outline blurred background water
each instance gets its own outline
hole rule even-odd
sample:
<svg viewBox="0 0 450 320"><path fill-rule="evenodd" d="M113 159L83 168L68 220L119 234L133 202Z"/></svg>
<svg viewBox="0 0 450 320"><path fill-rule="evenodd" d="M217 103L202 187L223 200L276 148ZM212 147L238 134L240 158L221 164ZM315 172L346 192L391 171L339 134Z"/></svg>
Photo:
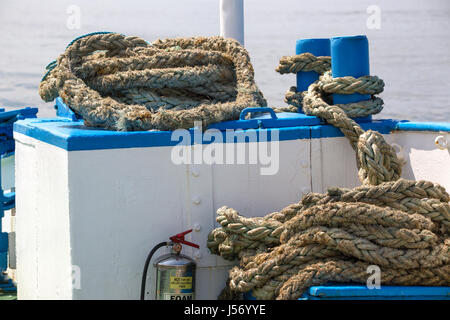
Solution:
<svg viewBox="0 0 450 320"><path fill-rule="evenodd" d="M363 34L368 35L370 47L371 74L377 75L386 82L385 92L381 95L385 102L385 109L377 117L406 119L424 121L450 121L450 0L400 0L396 1L380 0L330 0L314 1L288 0L245 0L245 45L250 54L254 66L257 83L271 106L282 106L285 91L295 83L295 75L279 75L274 70L281 56L294 54L296 39ZM65 46L76 36L95 31L112 31L139 36L149 41L168 37L207 36L219 34L219 0L137 0L117 1L85 0L81 1L51 0L0 0L0 105L10 109L28 106L40 107L39 117L54 116L53 103L43 103L38 94L38 86L46 65L64 51ZM381 29L368 29L366 22L369 16L366 10L371 5L377 5L381 10ZM80 8L80 29L67 28L67 21L71 15L68 9L72 4Z"/></svg>

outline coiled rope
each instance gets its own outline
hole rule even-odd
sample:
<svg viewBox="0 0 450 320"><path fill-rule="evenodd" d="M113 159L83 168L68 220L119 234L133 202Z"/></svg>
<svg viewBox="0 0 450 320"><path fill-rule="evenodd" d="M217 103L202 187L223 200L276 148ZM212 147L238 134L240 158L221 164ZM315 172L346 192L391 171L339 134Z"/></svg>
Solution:
<svg viewBox="0 0 450 320"><path fill-rule="evenodd" d="M179 128L192 128L195 121L202 121L205 128L212 123L229 120L238 119L241 111L248 106L265 107L267 103L255 83L253 69L247 51L235 40L218 37L198 37L158 40L150 44L141 38L126 36L117 33L99 32L80 37L71 42L55 63L47 66L48 71L40 83L39 94L44 101L53 101L58 95L77 114L82 116L86 125L121 131L150 130L173 130Z"/></svg>
<svg viewBox="0 0 450 320"><path fill-rule="evenodd" d="M226 299L238 298L239 294L252 290L253 295L259 299L298 299L308 287L329 282L355 282L366 283L368 277L367 268L373 264L381 268L381 281L383 285L450 285L450 253L449 246L450 218L449 195L440 185L425 181L411 181L400 178L402 164L392 147L386 143L382 135L372 130L364 131L351 117L361 117L380 112L384 103L381 99L372 96L371 100L347 105L331 105L331 93L348 94L357 93L374 95L382 92L385 83L376 77L367 76L356 79L352 77L331 78L329 57L315 57L310 53L300 55L282 58L276 70L281 73L316 70L322 76L304 92L298 92L294 86L287 92L285 100L291 107L302 108L306 114L316 116L339 128L346 137L357 154L358 175L363 185L352 189L334 187L324 194L312 193L305 195L301 201L264 217L246 218L231 208L223 207L217 211L217 222L222 226L209 233L207 245L211 252L229 260L239 258L239 265L230 270L229 279L219 298Z"/></svg>

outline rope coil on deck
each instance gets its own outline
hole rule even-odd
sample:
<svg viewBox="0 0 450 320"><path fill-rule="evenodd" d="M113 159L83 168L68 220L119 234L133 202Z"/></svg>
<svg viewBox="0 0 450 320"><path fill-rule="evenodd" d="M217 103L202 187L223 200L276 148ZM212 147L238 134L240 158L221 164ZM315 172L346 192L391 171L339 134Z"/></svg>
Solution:
<svg viewBox="0 0 450 320"><path fill-rule="evenodd" d="M385 285L426 285L433 286L450 284L450 216L449 195L440 185L425 181L411 181L400 178L402 164L392 147L386 143L382 135L372 130L364 131L351 117L361 117L378 113L382 110L383 101L373 95L370 100L346 105L333 105L330 98L332 93L347 94L357 93L374 95L382 92L385 83L377 77L367 76L356 79L352 77L331 78L329 57L316 57L307 53L291 57L283 57L276 71L283 73L315 70L322 76L304 92L298 92L294 86L287 92L285 101L293 108L302 108L307 115L317 116L341 130L357 154L358 175L363 185L352 189L342 188L330 188L326 194L312 193L305 195L301 201L264 217L245 218L232 208L222 207L217 212L217 222L222 226L209 232L207 245L211 253L220 255L227 260L239 259L239 264L230 271L226 287L218 298L235 300L242 293L250 291L259 299L297 299L311 286L323 284L330 281L366 283L369 276L367 269L371 264L381 268L381 282Z"/></svg>
<svg viewBox="0 0 450 320"><path fill-rule="evenodd" d="M247 51L235 40L218 37L199 37L158 40L150 44L138 37L129 37L115 33L100 32L80 37L72 41L56 62L47 66L48 71L41 82L39 89L40 96L45 101L54 100L58 95L77 114L82 116L86 125L121 131L150 130L172 130L180 128L188 129L194 126L194 121L202 121L204 127L216 122L238 119L240 112L248 106L265 107L267 103L255 83L253 69Z"/></svg>
<svg viewBox="0 0 450 320"><path fill-rule="evenodd" d="M250 291L259 299L297 299L308 287L332 281L349 282L353 281L365 283L368 277L367 266L376 265L381 268L381 280L384 285L448 285L450 281L450 254L449 245L450 217L449 196L439 185L424 181L412 181L401 179L394 182L388 182L375 186L363 186L352 189L338 188L331 189L325 194L308 194L298 203L293 204L280 211L261 218L244 218L233 209L224 206L218 210L218 221L222 226L209 234L207 245L211 252L230 260L239 257L240 263L230 271L230 280L223 298L230 298L229 294Z"/></svg>

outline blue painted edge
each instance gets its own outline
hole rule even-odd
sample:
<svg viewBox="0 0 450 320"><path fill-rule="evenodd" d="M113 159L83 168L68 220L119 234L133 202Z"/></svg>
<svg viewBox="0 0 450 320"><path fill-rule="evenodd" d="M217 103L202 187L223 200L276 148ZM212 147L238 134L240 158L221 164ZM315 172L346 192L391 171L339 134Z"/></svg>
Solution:
<svg viewBox="0 0 450 320"><path fill-rule="evenodd" d="M397 123L394 129L394 130L405 131L439 131L450 132L450 122L416 122L402 121Z"/></svg>
<svg viewBox="0 0 450 320"><path fill-rule="evenodd" d="M63 101L61 97L57 97L55 100L55 104L56 114L59 117L66 118L73 121L76 121L82 118L77 116Z"/></svg>
<svg viewBox="0 0 450 320"><path fill-rule="evenodd" d="M226 130L229 129L247 129L270 128L295 127L317 125L322 123L321 119L313 116L308 116L302 113L298 113L286 112L275 114L273 110L269 108L246 108L241 113L239 120L226 121L212 124L207 128L212 129ZM256 114L267 112L266 109L270 110L270 115L255 116L249 119L241 119L249 112L258 113Z"/></svg>
<svg viewBox="0 0 450 320"><path fill-rule="evenodd" d="M201 131L192 129L188 130L176 130L179 134L172 138L173 131L146 131L124 132L112 131L93 128L88 128L83 126L83 121L71 121L67 119L59 118L55 118L47 119L39 118L37 119L25 119L14 123L14 131L61 148L69 151L146 147L157 147L181 145L190 145L199 143L208 144L215 141L215 137L205 134L202 141ZM275 141L305 139L310 139L310 126L301 126L299 127L273 128L261 129L249 129L243 130L239 129L213 130L223 140L219 142L247 142L250 140L255 142L264 141ZM261 130L267 133L266 137L260 134ZM274 132L278 132L278 137L276 136Z"/></svg>
<svg viewBox="0 0 450 320"><path fill-rule="evenodd" d="M193 129L179 131L189 137L183 140L179 134L177 139L172 138L172 131L148 131L120 132L84 127L82 120L74 121L63 118L33 118L20 120L14 123L14 131L69 151L148 147L174 146L179 144L188 145L201 143L208 144L216 140L210 136L203 136L209 139L195 139L195 131L200 135L199 131ZM296 119L285 119L294 121L291 127L255 128L247 128L229 127L225 129L221 128L214 128L217 135L224 142L240 142L249 141L249 137L256 136L256 140L250 141L278 141L304 139L340 137L344 135L339 130L331 125L321 124L312 118L307 125L294 125ZM388 134L395 130L416 131L443 131L450 132L450 123L408 122L386 119L384 120L374 120L370 122L361 122L360 124L364 130L372 129L384 134ZM261 137L259 133L264 130L268 137ZM258 119L251 119L240 122L258 121ZM273 133L278 130L278 137ZM266 119L266 121L274 121L274 119ZM281 113L277 117L284 117Z"/></svg>
<svg viewBox="0 0 450 320"><path fill-rule="evenodd" d="M389 297L403 297L426 296L450 296L450 287L438 287L416 286L382 286L378 289L370 289L363 285L350 284L348 285L329 285L310 287L308 293L310 295L316 297L328 298L339 297L374 297L378 296Z"/></svg>

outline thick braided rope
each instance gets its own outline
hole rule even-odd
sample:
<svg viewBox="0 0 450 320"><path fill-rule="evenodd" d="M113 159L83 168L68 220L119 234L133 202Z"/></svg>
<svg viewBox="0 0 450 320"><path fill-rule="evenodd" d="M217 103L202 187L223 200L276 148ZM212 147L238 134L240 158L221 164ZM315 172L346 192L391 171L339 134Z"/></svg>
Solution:
<svg viewBox="0 0 450 320"><path fill-rule="evenodd" d="M300 297L305 290L311 286L320 285L330 281L346 282L350 281L355 282L363 282L367 281L367 269L369 265L360 261L338 260L333 260L329 261L325 260L304 267L301 272L288 279L280 288L277 299L292 299ZM387 268L382 270L381 275L381 283L389 283L393 285L418 285L433 286L448 285L450 276L450 267L448 264L443 266L432 269L416 269L408 270Z"/></svg>
<svg viewBox="0 0 450 320"><path fill-rule="evenodd" d="M239 215L235 210L225 207L218 210L217 220L221 226L210 233L207 246L213 252L231 260L239 257L240 265L231 269L228 285L224 293L236 293L251 291L259 299L296 299L310 286L332 281L346 282L351 281L364 282L368 279L367 266L375 264L381 268L383 284L418 285L450 285L450 238L450 217L449 194L440 186L431 182L400 179L373 186L364 185L352 189L342 188L332 188L325 194L309 193L298 203L290 205L281 211L257 218L246 218Z"/></svg>
<svg viewBox="0 0 450 320"><path fill-rule="evenodd" d="M285 102L298 108L302 108L306 114L319 117L339 129L348 139L352 147L357 153L358 176L363 184L375 185L387 181L394 181L400 177L402 164L392 147L386 143L381 134L370 130L366 132L350 117L362 117L378 113L382 110L383 101L379 98L373 97L366 101L344 105L332 105L329 100L330 94L349 94L358 93L371 95L381 93L384 87L384 82L376 76L364 76L356 79L352 77L343 77L333 78L329 69L324 71L324 64L319 68L313 69L308 64L311 60L317 63L317 59L313 59L310 53L289 57L283 57L276 71L283 73L315 70L321 75L318 81L310 85L306 92L297 92L296 87L291 87L286 94Z"/></svg>
<svg viewBox="0 0 450 320"><path fill-rule="evenodd" d="M39 92L43 100L50 101L59 96L78 114L82 116L86 125L101 127L113 130L131 131L136 130L171 130L179 128L190 128L194 126L194 121L202 121L204 127L215 122L237 119L241 111L248 106L257 107L266 107L266 101L254 82L254 73L247 51L234 40L217 37L205 38L201 37L158 40L151 44L138 37L129 37L114 33L99 33L76 39L67 48L41 82Z"/></svg>
<svg viewBox="0 0 450 320"><path fill-rule="evenodd" d="M450 232L450 217L449 196L441 186L425 181L415 181L400 179L396 181L387 182L376 186L362 186L351 189L341 188L332 188L325 194L309 193L298 203L292 204L281 211L270 214L264 217L254 218L247 218L240 216L233 208L223 207L217 211L217 221L222 226L209 233L207 245L211 252L216 254L225 252L221 245L226 240L227 253L230 259L234 259L241 250L265 245L272 246L279 244L279 238L285 227L284 223L304 210L317 205L321 205L333 202L364 203L375 205L379 207L387 207L411 214L416 212L428 218L440 226L442 233ZM232 241L227 235L233 235Z"/></svg>
<svg viewBox="0 0 450 320"><path fill-rule="evenodd" d="M302 71L306 72L310 71L314 71L320 74L322 74L331 69L331 57L325 56L321 56L317 57L310 53L303 53L305 54L290 56L285 56L280 59L279 65L275 70L281 74L292 73L296 73Z"/></svg>

